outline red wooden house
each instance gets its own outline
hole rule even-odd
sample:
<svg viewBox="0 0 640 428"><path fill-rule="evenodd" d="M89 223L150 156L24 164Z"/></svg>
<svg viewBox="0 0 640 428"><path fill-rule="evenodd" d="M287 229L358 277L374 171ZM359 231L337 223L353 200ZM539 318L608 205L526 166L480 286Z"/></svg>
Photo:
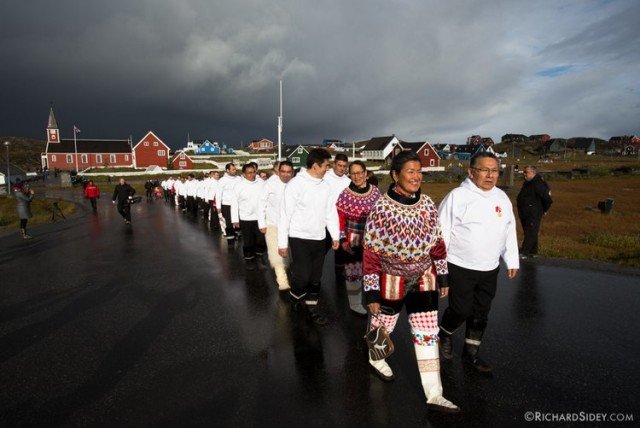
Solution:
<svg viewBox="0 0 640 428"><path fill-rule="evenodd" d="M274 143L266 138L263 138L259 140L254 140L249 144L248 148L255 152L268 151L272 151L274 148Z"/></svg>
<svg viewBox="0 0 640 428"><path fill-rule="evenodd" d="M153 165L156 165L166 170L168 164L170 148L150 130L133 148L134 164L135 168L146 168Z"/></svg>
<svg viewBox="0 0 640 428"><path fill-rule="evenodd" d="M183 151L178 151L175 156L171 162L172 169L179 170L188 170L193 169L193 160Z"/></svg>
<svg viewBox="0 0 640 428"><path fill-rule="evenodd" d="M440 161L441 159L434 147L428 142L408 142L402 141L398 144L405 150L408 150L416 154L420 157L421 161L421 165L423 169L438 168L440 167Z"/></svg>
<svg viewBox="0 0 640 428"><path fill-rule="evenodd" d="M128 140L79 139L60 139L60 132L52 109L51 107L47 127L47 145L45 151L41 156L42 166L51 169L57 168L61 170L83 170L94 167L133 167L133 158L131 148L131 142Z"/></svg>

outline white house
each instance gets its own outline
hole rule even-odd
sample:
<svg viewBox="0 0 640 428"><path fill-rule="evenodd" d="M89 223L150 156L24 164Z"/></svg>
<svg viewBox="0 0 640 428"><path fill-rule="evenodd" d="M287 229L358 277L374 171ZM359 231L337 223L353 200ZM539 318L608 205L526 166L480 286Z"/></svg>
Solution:
<svg viewBox="0 0 640 428"><path fill-rule="evenodd" d="M384 161L390 154L395 146L399 144L399 140L394 136L390 136L386 137L375 137L370 139L363 148L361 152L362 157L368 160L377 160Z"/></svg>

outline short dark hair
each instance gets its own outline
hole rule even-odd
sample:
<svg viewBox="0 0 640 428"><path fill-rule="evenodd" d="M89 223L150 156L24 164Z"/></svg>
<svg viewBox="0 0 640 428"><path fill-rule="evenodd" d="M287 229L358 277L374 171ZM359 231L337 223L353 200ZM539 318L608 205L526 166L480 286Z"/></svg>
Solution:
<svg viewBox="0 0 640 428"><path fill-rule="evenodd" d="M343 153L339 153L335 155L334 162L341 161L348 162L348 156Z"/></svg>
<svg viewBox="0 0 640 428"><path fill-rule="evenodd" d="M292 162L287 160L283 160L285 161L280 161L279 164L278 170L281 170L282 168L282 166L289 166L293 171L294 169L294 167Z"/></svg>
<svg viewBox="0 0 640 428"><path fill-rule="evenodd" d="M368 171L367 178L367 182L372 185L377 186L378 186L379 182L377 177L376 176L372 171Z"/></svg>
<svg viewBox="0 0 640 428"><path fill-rule="evenodd" d="M480 152L471 157L470 162L470 168L474 168L477 163L478 160L484 158L491 158L495 160L496 160L496 162L500 163L497 157L493 153L484 151L486 152Z"/></svg>
<svg viewBox="0 0 640 428"><path fill-rule="evenodd" d="M231 163L227 163L225 166L225 170L228 171L229 171L231 166L235 166L232 162Z"/></svg>
<svg viewBox="0 0 640 428"><path fill-rule="evenodd" d="M395 172L399 174L406 163L410 161L416 161L420 163L422 162L418 154L410 151L402 151L395 156L392 161L390 173Z"/></svg>
<svg viewBox="0 0 640 428"><path fill-rule="evenodd" d="M306 161L306 165L309 170L315 164L321 165L326 160L330 160L331 156L325 149L319 148L315 148L310 151Z"/></svg>
<svg viewBox="0 0 640 428"><path fill-rule="evenodd" d="M529 169L537 173L537 171L538 171L536 166L534 165L528 165L524 167L523 171L527 171L525 170Z"/></svg>
<svg viewBox="0 0 640 428"><path fill-rule="evenodd" d="M355 165L360 166L363 170L364 171L368 171L364 162L360 160L353 160L349 166L349 172L351 172L351 167Z"/></svg>
<svg viewBox="0 0 640 428"><path fill-rule="evenodd" d="M256 162L252 161L250 161L249 164L253 166L256 171L258 170L258 164Z"/></svg>
<svg viewBox="0 0 640 428"><path fill-rule="evenodd" d="M242 167L242 172L245 173L248 168L252 168L257 171L257 170L252 162L251 162L244 164Z"/></svg>

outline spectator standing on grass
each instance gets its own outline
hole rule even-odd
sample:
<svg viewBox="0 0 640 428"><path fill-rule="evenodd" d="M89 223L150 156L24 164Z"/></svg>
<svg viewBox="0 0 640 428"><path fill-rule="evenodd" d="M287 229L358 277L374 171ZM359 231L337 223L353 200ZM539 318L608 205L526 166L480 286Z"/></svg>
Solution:
<svg viewBox="0 0 640 428"><path fill-rule="evenodd" d="M131 216L130 212L133 196L136 192L134 188L127 183L124 178L120 178L117 185L115 186L112 198L112 201L115 205L117 201L117 209L119 213L123 218L126 224L131 224Z"/></svg>
<svg viewBox="0 0 640 428"><path fill-rule="evenodd" d="M84 195L90 202L94 213L97 212L97 200L100 196L100 190L94 182L90 180L84 189Z"/></svg>
<svg viewBox="0 0 640 428"><path fill-rule="evenodd" d="M521 224L524 232L524 237L521 248L520 255L521 259L525 259L529 257L535 257L538 252L538 236L542 218L548 211L552 203L549 187L537 172L537 167L529 165L524 168L523 174L525 181L517 197L517 206Z"/></svg>
<svg viewBox="0 0 640 428"><path fill-rule="evenodd" d="M439 209L439 217L442 235L446 243L450 290L448 300L449 304L444 313L440 326L441 351L445 359L453 359L452 334L466 321L465 343L462 356L463 362L480 372L487 373L492 371L492 367L479 356L479 349L488 321L488 315L496 292L500 258L504 259L510 280L516 277L519 266L515 218L511 202L506 194L496 187L499 174L499 161L493 153L483 152L471 157L467 180L444 197Z"/></svg>
<svg viewBox="0 0 640 428"><path fill-rule="evenodd" d="M31 208L31 203L34 196L34 192L28 184L23 184L20 189L15 192L15 196L17 201L17 213L20 220L20 231L22 239L31 239L32 237L27 234L27 225L28 219L32 217Z"/></svg>

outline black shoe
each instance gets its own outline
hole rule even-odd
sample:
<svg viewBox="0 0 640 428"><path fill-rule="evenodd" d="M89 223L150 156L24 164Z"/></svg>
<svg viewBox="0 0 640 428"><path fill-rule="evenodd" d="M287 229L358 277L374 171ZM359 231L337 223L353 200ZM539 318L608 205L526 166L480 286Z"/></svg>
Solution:
<svg viewBox="0 0 640 428"><path fill-rule="evenodd" d="M328 324L328 320L325 316L321 314L316 306L309 306L308 309L309 316L311 320L315 325L322 326Z"/></svg>
<svg viewBox="0 0 640 428"><path fill-rule="evenodd" d="M453 358L453 350L452 337L450 336L440 336L440 350L443 358L449 360Z"/></svg>
<svg viewBox="0 0 640 428"><path fill-rule="evenodd" d="M492 367L488 363L483 360L477 355L464 355L462 359L464 363L472 367L477 371L481 373L492 373Z"/></svg>

